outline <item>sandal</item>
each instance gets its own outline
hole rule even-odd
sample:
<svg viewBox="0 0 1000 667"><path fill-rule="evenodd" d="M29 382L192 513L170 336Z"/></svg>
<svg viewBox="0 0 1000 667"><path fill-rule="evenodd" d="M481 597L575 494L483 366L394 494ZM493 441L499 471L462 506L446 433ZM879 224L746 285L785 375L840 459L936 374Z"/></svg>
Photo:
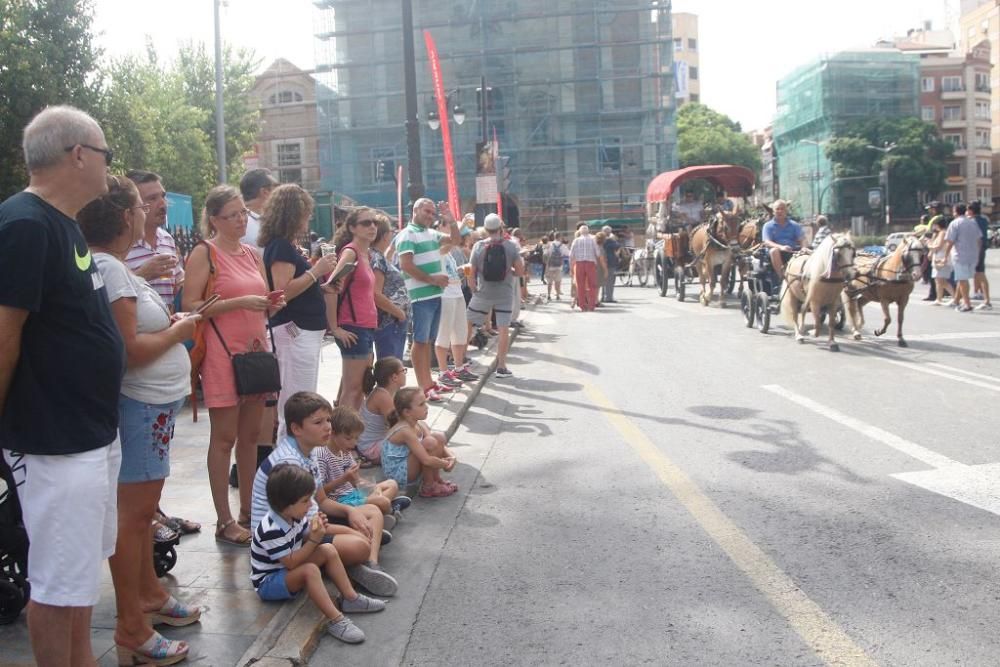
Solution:
<svg viewBox="0 0 1000 667"><path fill-rule="evenodd" d="M249 546L251 539L251 535L249 531L238 525L241 531L238 537L229 537L225 535L226 529L233 525L236 525L236 519L231 519L226 522L217 524L217 528L215 538L217 542L238 546L245 547Z"/></svg>
<svg viewBox="0 0 1000 667"><path fill-rule="evenodd" d="M152 626L164 624L176 627L183 627L199 621L202 611L201 607L189 606L179 601L174 596L169 596L160 609L150 613L150 622Z"/></svg>
<svg viewBox="0 0 1000 667"><path fill-rule="evenodd" d="M447 487L452 490L452 493L459 491L459 486L451 480L441 480L441 484Z"/></svg>
<svg viewBox="0 0 1000 667"><path fill-rule="evenodd" d="M186 659L189 651L188 642L168 640L158 633L154 631L149 639L135 649L116 644L118 663L121 666L148 665L170 665L175 664Z"/></svg>
<svg viewBox="0 0 1000 667"><path fill-rule="evenodd" d="M179 537L178 533L167 526L155 520L152 522L154 541L160 543L169 543L176 542Z"/></svg>
<svg viewBox="0 0 1000 667"><path fill-rule="evenodd" d="M422 487L419 493L419 497L430 498L446 497L455 492L443 484L434 484L432 485Z"/></svg>

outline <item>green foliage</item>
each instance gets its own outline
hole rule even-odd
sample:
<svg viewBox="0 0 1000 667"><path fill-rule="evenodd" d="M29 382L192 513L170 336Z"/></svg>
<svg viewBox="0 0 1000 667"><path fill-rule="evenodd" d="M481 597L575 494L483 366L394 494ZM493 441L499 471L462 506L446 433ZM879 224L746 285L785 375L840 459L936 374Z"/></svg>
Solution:
<svg viewBox="0 0 1000 667"><path fill-rule="evenodd" d="M835 163L835 177L878 175L884 164L888 164L890 175L890 196L893 209L902 214L919 212L923 196L935 197L944 189L946 174L945 160L953 154L953 144L940 138L935 125L912 118L875 119L858 122L844 128L826 147L826 155ZM883 146L887 143L896 143L896 148L886 155L867 146ZM863 186L844 184L844 190L870 187L874 181Z"/></svg>
<svg viewBox="0 0 1000 667"><path fill-rule="evenodd" d="M0 201L28 184L21 147L22 131L33 116L47 105L70 104L91 111L97 98L94 73L100 53L92 43L92 0L0 0L0 166Z"/></svg>
<svg viewBox="0 0 1000 667"><path fill-rule="evenodd" d="M681 167L714 164L732 164L744 166L759 174L761 166L760 152L742 131L740 125L724 115L717 112L702 104L691 103L682 106L677 115L678 147Z"/></svg>

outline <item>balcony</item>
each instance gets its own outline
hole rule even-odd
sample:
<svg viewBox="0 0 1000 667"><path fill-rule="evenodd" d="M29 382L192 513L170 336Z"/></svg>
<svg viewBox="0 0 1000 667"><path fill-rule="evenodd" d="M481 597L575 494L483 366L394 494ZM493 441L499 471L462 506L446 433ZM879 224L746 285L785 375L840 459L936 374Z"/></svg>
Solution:
<svg viewBox="0 0 1000 667"><path fill-rule="evenodd" d="M964 88L959 89L941 90L941 99L946 101L949 100L964 100L966 97L966 92Z"/></svg>
<svg viewBox="0 0 1000 667"><path fill-rule="evenodd" d="M965 129L967 121L964 117L959 117L957 118L946 118L941 121L941 125L942 129Z"/></svg>

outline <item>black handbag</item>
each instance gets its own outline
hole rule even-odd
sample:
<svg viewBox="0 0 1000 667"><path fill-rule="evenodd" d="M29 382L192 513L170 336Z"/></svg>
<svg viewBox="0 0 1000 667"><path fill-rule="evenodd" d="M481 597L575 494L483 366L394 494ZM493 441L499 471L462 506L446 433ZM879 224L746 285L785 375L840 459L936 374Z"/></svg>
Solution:
<svg viewBox="0 0 1000 667"><path fill-rule="evenodd" d="M280 372L272 335L272 351L258 349L234 355L230 352L214 321L209 320L224 349L232 361L237 395L242 396L249 396L279 392L281 388Z"/></svg>

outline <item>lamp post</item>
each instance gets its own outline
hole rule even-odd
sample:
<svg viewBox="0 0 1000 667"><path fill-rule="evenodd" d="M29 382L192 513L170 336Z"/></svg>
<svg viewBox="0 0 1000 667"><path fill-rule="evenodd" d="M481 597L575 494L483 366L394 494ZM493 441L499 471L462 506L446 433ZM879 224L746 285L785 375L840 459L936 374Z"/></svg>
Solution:
<svg viewBox="0 0 1000 667"><path fill-rule="evenodd" d="M888 154L897 147L897 143L889 143L887 140L882 147L867 144L866 148L872 149L880 152L884 155L882 161L885 172L885 216L886 230L890 229L891 221L890 188L890 165L888 159Z"/></svg>
<svg viewBox="0 0 1000 667"><path fill-rule="evenodd" d="M818 215L822 212L817 207L817 192L819 188L819 181L821 177L820 170L820 147L823 142L813 140L803 139L797 143L813 145L815 148L815 158L816 168L814 173L810 175L808 179L811 183L811 192L813 213L814 217Z"/></svg>
<svg viewBox="0 0 1000 667"><path fill-rule="evenodd" d="M424 195L425 190L423 181L419 129L417 117L417 102L415 56L413 33L413 23L412 0L401 0L404 74L405 108L405 130L407 142L407 175L408 179L407 192L411 204Z"/></svg>
<svg viewBox="0 0 1000 667"><path fill-rule="evenodd" d="M227 182L225 126L224 117L223 88L222 44L221 31L220 8L222 0L214 0L215 58L215 81L216 103L215 108L217 140L216 146L219 184Z"/></svg>
<svg viewBox="0 0 1000 667"><path fill-rule="evenodd" d="M464 108L460 102L460 90L454 89L446 93L446 108L451 109L453 117L457 125L461 126L464 122L466 118L466 113ZM436 110L436 104L432 103L427 115L427 123L431 130L437 131L441 126L442 120ZM454 94L456 101L452 107L452 97Z"/></svg>

